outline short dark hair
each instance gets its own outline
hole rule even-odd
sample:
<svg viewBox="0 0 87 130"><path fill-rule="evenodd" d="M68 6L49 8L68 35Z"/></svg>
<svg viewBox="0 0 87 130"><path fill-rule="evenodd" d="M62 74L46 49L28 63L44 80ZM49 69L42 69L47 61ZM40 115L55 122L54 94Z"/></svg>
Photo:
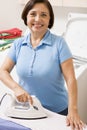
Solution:
<svg viewBox="0 0 87 130"><path fill-rule="evenodd" d="M21 17L24 21L25 25L27 25L27 15L28 13L33 7L36 3L44 3L47 7L49 11L50 15L50 19L49 23L48 28L51 29L54 23L54 13L51 5L49 1L47 0L29 0L25 6L22 13Z"/></svg>

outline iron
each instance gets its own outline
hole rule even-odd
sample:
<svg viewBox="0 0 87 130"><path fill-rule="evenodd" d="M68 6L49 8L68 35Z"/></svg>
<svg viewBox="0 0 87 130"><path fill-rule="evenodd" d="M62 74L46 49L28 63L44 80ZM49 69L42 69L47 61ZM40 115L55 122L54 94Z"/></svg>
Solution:
<svg viewBox="0 0 87 130"><path fill-rule="evenodd" d="M46 118L47 116L47 114L46 114L44 109L41 104L39 100L36 96L32 96L33 100L33 105L29 104L29 102L19 102L14 95L8 94L9 93L5 94L2 98L0 103L2 108L3 107L5 108L3 109L6 116L8 117L20 119L39 119Z"/></svg>

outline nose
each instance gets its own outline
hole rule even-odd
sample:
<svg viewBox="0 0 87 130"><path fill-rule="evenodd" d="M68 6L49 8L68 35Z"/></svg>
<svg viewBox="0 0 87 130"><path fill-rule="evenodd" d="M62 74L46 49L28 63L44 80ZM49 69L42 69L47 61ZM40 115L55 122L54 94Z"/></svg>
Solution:
<svg viewBox="0 0 87 130"><path fill-rule="evenodd" d="M40 19L40 15L36 15L35 20L35 21L39 21Z"/></svg>

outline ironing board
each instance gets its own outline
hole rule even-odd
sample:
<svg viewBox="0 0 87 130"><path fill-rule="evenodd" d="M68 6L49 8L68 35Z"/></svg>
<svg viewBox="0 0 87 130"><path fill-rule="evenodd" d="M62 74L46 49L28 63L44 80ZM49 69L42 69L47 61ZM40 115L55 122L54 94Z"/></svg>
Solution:
<svg viewBox="0 0 87 130"><path fill-rule="evenodd" d="M55 113L47 110L45 109L46 114L47 112L48 118L33 120L27 120L15 119L9 118L4 116L2 112L0 110L0 117L3 119L9 120L24 126L31 129L32 130L71 130L69 126L68 128L66 125L66 122L65 121L66 117ZM85 130L87 130L87 128L82 129Z"/></svg>

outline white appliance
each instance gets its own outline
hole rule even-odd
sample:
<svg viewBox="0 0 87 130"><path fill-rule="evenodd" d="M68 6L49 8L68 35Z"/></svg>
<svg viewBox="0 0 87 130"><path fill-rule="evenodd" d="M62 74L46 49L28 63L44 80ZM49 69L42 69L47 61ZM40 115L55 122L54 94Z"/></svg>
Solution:
<svg viewBox="0 0 87 130"><path fill-rule="evenodd" d="M83 120L87 123L87 100L86 102L87 96L87 14L73 13L69 13L68 16L68 21L66 27L66 29L63 35L64 35L64 37L68 44L73 55L73 59L75 67L75 71L78 85L78 106L80 115Z"/></svg>
<svg viewBox="0 0 87 130"><path fill-rule="evenodd" d="M73 55L74 60L77 66L86 64L87 62L87 14L73 13L69 13L68 17L68 21L66 27L66 29L64 33L64 36L70 48Z"/></svg>

